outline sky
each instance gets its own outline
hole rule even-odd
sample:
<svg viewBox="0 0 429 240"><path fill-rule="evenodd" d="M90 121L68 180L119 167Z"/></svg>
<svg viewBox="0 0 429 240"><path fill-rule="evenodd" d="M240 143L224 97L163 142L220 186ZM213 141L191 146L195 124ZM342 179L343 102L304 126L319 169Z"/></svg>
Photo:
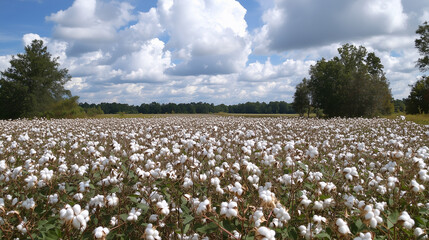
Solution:
<svg viewBox="0 0 429 240"><path fill-rule="evenodd" d="M409 96L410 86L422 75L415 66L420 53L414 48L415 30L425 21L429 21L429 0L423 0L252 0L0 0L0 71L7 69L12 56L24 51L24 46L36 39L42 39L53 56L58 57L61 68L67 68L72 78L66 85L73 95L80 96L80 102L98 103L103 102L118 102L138 105L155 101L162 103L179 103L200 102L234 104L250 101L283 101L292 102L295 87L304 77L308 77L309 68L322 58L331 59L338 54L337 49L346 43L364 46L381 58L394 98L401 99Z"/></svg>

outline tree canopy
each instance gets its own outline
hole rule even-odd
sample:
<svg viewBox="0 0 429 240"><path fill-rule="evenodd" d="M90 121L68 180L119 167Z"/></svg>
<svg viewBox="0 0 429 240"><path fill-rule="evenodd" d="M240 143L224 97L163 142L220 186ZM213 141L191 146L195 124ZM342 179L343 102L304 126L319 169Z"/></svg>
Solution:
<svg viewBox="0 0 429 240"><path fill-rule="evenodd" d="M405 99L406 111L408 114L412 114L429 113L429 77L422 77L422 78L412 85L412 88L410 94L406 100Z"/></svg>
<svg viewBox="0 0 429 240"><path fill-rule="evenodd" d="M59 69L58 58L53 58L44 45L42 40L34 40L31 44L25 47L25 53L13 56L8 69L0 73L1 77L0 82L0 117L1 119L13 118L43 116L52 106L68 97L72 97L70 91L64 88L64 84L71 79L67 69ZM77 101L76 97L73 101Z"/></svg>
<svg viewBox="0 0 429 240"><path fill-rule="evenodd" d="M297 113L301 116L302 116L307 112L309 116L310 108L310 91L308 85L308 79L304 78L301 83L300 83L296 86L296 90L294 94L293 108L294 108Z"/></svg>
<svg viewBox="0 0 429 240"><path fill-rule="evenodd" d="M410 114L429 113L429 76L422 76L417 82L410 86L411 88L410 94L406 100L405 98L406 112ZM418 50L421 56L417 61L416 67L417 66L421 72L425 72L429 70L429 26L428 22L424 22L423 24L419 26L416 32L420 37L415 40L415 46Z"/></svg>
<svg viewBox="0 0 429 240"><path fill-rule="evenodd" d="M328 61L323 58L310 68L310 77L308 84L312 101L312 105L316 108L323 109L323 113L330 117L340 116L345 117L357 117L362 116L369 117L381 114L388 114L393 111L392 96L389 88L389 84L386 78L381 61L374 53L368 53L365 47L361 46L357 47L349 44L344 44L338 51L339 55Z"/></svg>
<svg viewBox="0 0 429 240"><path fill-rule="evenodd" d="M416 32L416 33L420 35L420 37L419 38L415 40L415 46L418 50L421 56L422 57L417 60L417 67L423 72L428 71L429 69L429 26L428 22L424 22L423 24L419 26Z"/></svg>

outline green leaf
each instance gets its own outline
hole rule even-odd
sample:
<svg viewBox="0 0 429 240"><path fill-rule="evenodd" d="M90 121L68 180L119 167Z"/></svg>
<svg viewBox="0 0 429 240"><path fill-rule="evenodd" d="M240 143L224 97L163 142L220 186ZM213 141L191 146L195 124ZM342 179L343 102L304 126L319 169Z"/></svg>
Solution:
<svg viewBox="0 0 429 240"><path fill-rule="evenodd" d="M218 226L213 222L210 223L205 225L201 227L196 229L197 232L204 233L210 233L216 231L218 228Z"/></svg>
<svg viewBox="0 0 429 240"><path fill-rule="evenodd" d="M126 221L128 217L128 214L121 214L120 217L123 221Z"/></svg>
<svg viewBox="0 0 429 240"><path fill-rule="evenodd" d="M137 197L133 196L128 196L128 198L129 198L131 202L138 203Z"/></svg>
<svg viewBox="0 0 429 240"><path fill-rule="evenodd" d="M230 222L232 221L228 220L224 220L223 223L223 225L225 228L226 229L229 231L232 231L236 229L235 225Z"/></svg>
<svg viewBox="0 0 429 240"><path fill-rule="evenodd" d="M117 186L114 187L108 192L113 193L117 193L119 191L119 187Z"/></svg>
<svg viewBox="0 0 429 240"><path fill-rule="evenodd" d="M141 209L143 214L144 214L148 211L149 207L147 204L140 203L136 205L138 206L137 207Z"/></svg>
<svg viewBox="0 0 429 240"><path fill-rule="evenodd" d="M387 220L387 228L389 229L391 228L396 224L399 217L399 212L397 211L392 212L388 217Z"/></svg>
<svg viewBox="0 0 429 240"><path fill-rule="evenodd" d="M186 224L184 228L183 234L186 234L190 228L190 224Z"/></svg>
<svg viewBox="0 0 429 240"><path fill-rule="evenodd" d="M319 239L331 239L330 235L327 233L320 233L315 236L315 237Z"/></svg>
<svg viewBox="0 0 429 240"><path fill-rule="evenodd" d="M188 214L185 218L184 222L182 223L185 225L189 224L194 218L193 216L189 215Z"/></svg>

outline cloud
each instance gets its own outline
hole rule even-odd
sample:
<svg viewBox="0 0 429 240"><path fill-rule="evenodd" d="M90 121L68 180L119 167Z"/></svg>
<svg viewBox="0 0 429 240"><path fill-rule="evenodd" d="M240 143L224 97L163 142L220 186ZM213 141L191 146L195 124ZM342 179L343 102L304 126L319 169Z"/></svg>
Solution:
<svg viewBox="0 0 429 240"><path fill-rule="evenodd" d="M304 61L300 60L288 59L282 63L277 65L273 65L269 59L263 64L259 62L251 63L240 73L239 80L249 82L247 81L256 82L274 82L280 80L284 78L290 78L294 79L294 83L303 78L308 76L308 71L310 66L315 64L315 61Z"/></svg>
<svg viewBox="0 0 429 240"><path fill-rule="evenodd" d="M108 2L93 0L75 0L72 6L66 10L62 10L47 17L46 20L51 21L55 23L54 32L54 37L71 43L71 47L69 50L71 54L78 54L86 51L97 50L100 46L114 42L118 36L118 30L127 24L136 17L130 13L134 9L130 4L125 2L121 3L113 1Z"/></svg>
<svg viewBox="0 0 429 240"><path fill-rule="evenodd" d="M4 56L0 56L0 71L3 71L10 67L10 61L12 58L12 56L8 55Z"/></svg>
<svg viewBox="0 0 429 240"><path fill-rule="evenodd" d="M305 48L316 46L320 46L352 39L356 39L385 34L389 34L407 29L407 16L404 12L401 0L358 0L354 1L332 0L321 1L315 0L296 1L276 0L274 7L266 10L263 16L264 25L257 32L255 39L255 47L257 51L262 52L276 51L279 52L287 50Z"/></svg>
<svg viewBox="0 0 429 240"><path fill-rule="evenodd" d="M248 55L251 53L250 46L250 40L247 31L247 24L244 18L246 13L246 9L242 7L238 1L232 0L219 0L215 1L199 0L183 0L179 1L167 0L159 0L157 9L160 17L161 22L169 36L167 47L174 50L172 52L175 58L182 61L169 71L168 74L177 75L199 75L208 74L212 75L221 74L226 74L236 72L245 67Z"/></svg>
<svg viewBox="0 0 429 240"><path fill-rule="evenodd" d="M34 39L42 39L54 57L58 57L62 68L67 68L73 77L66 86L75 95L81 96L80 100L95 103L113 101L134 104L145 102L204 102L233 104L250 101L292 101L295 85L308 75L309 67L322 57L329 59L338 55L337 48L347 42L357 45L363 45L380 57L395 98L407 97L409 90L408 85L414 83L420 74L414 64L419 55L414 47L415 31L418 25L429 16L429 5L427 0L358 0L354 1L334 0L319 1L315 0L290 1L286 0L256 0L261 6L263 25L250 33L245 19L246 9L236 0L158 0L154 7L144 11L134 8L128 1L120 0L75 0L70 7L46 17L54 26L52 36L43 37L35 33L24 34L22 41L26 45ZM0 56L0 70L8 68L11 56ZM267 61L248 61L249 56Z"/></svg>
<svg viewBox="0 0 429 240"><path fill-rule="evenodd" d="M122 75L121 80L130 81L139 81L137 82L147 81L151 82L156 81L161 81L165 80L164 71L172 66L171 61L171 55L169 51L164 51L164 42L160 41L160 40L156 38L146 42L142 45L140 50L132 53L121 58L115 63L113 67L118 67L118 69L121 69Z"/></svg>

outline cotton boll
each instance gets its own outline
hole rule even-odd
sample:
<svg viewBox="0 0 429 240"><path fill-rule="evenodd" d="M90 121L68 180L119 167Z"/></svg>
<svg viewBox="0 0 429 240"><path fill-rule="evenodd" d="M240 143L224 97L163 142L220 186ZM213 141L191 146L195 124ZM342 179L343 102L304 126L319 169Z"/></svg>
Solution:
<svg viewBox="0 0 429 240"><path fill-rule="evenodd" d="M427 239L429 238L427 234L424 231L424 230L418 227L417 228L416 227L414 231L414 235L416 238L423 239Z"/></svg>
<svg viewBox="0 0 429 240"><path fill-rule="evenodd" d="M407 229L411 229L414 225L415 222L414 221L409 215L406 211L403 211L400 216L399 215L398 221L401 221L403 225L403 227Z"/></svg>
<svg viewBox="0 0 429 240"><path fill-rule="evenodd" d="M221 208L220 215L224 215L228 218L236 217L238 214L237 207L237 203L233 201L229 201L231 202L222 202L221 204Z"/></svg>
<svg viewBox="0 0 429 240"><path fill-rule="evenodd" d="M260 227L259 229L258 227L257 233L256 235L261 237L261 239L266 240L275 240L275 231L270 229L266 227Z"/></svg>
<svg viewBox="0 0 429 240"><path fill-rule="evenodd" d="M368 233L359 233L359 236L353 239L356 240L372 240L372 236L371 233L367 232Z"/></svg>
<svg viewBox="0 0 429 240"><path fill-rule="evenodd" d="M108 230L110 229L100 226L98 227L93 231L94 235L95 238L98 239L104 239L109 232L111 232Z"/></svg>
<svg viewBox="0 0 429 240"><path fill-rule="evenodd" d="M350 233L350 231L348 227L346 222L340 218L338 220L337 218L336 224L338 228L338 232L343 235L346 235Z"/></svg>
<svg viewBox="0 0 429 240"><path fill-rule="evenodd" d="M161 237L159 236L159 232L155 229L151 223L149 223L146 228L145 230L144 237L147 240L161 240Z"/></svg>
<svg viewBox="0 0 429 240"><path fill-rule="evenodd" d="M157 202L157 204L156 205L162 215L168 215L170 212L168 204L165 200L160 201L162 202Z"/></svg>

